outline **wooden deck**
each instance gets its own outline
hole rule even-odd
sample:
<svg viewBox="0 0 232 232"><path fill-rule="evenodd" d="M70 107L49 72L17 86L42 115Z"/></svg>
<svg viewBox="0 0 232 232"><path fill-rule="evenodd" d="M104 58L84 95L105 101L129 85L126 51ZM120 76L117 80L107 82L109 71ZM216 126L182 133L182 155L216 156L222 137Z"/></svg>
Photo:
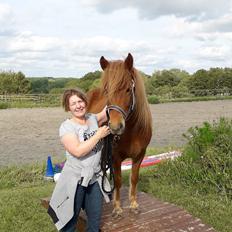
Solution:
<svg viewBox="0 0 232 232"><path fill-rule="evenodd" d="M138 202L140 206L139 208L140 210L138 214L131 213L129 208L128 193L128 188L123 187L121 191L122 195L122 203L123 213L121 218L113 218L111 213L113 208L112 203L106 204L103 205L103 210L101 226L101 231L104 232L216 232L211 226L206 225L199 219L192 216L188 212L181 208L169 203L161 201L148 194L142 192L138 192ZM78 231L84 231L86 220L84 213L85 212L81 212L80 218L78 224ZM49 200L45 198L46 199L42 199L42 203L45 208L47 208Z"/></svg>

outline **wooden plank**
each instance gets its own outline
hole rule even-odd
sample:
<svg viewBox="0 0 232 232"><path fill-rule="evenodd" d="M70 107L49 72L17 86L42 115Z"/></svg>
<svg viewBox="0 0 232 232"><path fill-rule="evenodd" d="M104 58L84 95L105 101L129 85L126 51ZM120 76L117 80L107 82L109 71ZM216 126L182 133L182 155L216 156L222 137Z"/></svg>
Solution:
<svg viewBox="0 0 232 232"><path fill-rule="evenodd" d="M140 205L138 214L132 213L129 207L128 192L128 187L123 187L121 191L121 202L123 213L121 217L117 218L112 217L113 204L111 203L108 204L104 203L101 221L101 231L104 232L160 232L215 232L215 230L210 226L204 224L200 219L196 218L191 215L185 210L170 203L161 201L148 194L142 192L138 192L137 198ZM79 231L85 231L86 225L86 217L85 213L81 210L78 221L77 227ZM41 198L41 204L46 208L48 208L49 198Z"/></svg>

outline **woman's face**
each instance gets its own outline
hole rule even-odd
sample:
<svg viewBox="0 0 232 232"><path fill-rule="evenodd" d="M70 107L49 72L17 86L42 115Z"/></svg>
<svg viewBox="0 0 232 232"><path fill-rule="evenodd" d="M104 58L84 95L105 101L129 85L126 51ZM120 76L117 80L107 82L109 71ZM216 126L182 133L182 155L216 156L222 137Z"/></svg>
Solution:
<svg viewBox="0 0 232 232"><path fill-rule="evenodd" d="M69 107L70 111L74 117L81 118L85 116L86 110L86 105L84 101L82 99L75 95L72 95L69 99Z"/></svg>

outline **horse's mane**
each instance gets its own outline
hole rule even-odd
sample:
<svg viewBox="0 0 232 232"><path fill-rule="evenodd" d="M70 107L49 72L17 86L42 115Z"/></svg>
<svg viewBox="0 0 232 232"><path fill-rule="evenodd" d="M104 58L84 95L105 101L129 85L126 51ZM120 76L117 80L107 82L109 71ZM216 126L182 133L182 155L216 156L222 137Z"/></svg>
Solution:
<svg viewBox="0 0 232 232"><path fill-rule="evenodd" d="M104 71L102 75L102 91L107 91L108 99L112 98L116 93L117 95L117 90L127 88L131 86L132 82L132 76L135 83L135 93L136 103L135 108L130 118L134 123L134 125L139 132L144 133L150 132L151 128L152 119L150 111L148 102L146 96L143 80L141 76L138 71L134 68L130 71L126 69L123 61L116 61L112 62L109 62L109 66Z"/></svg>

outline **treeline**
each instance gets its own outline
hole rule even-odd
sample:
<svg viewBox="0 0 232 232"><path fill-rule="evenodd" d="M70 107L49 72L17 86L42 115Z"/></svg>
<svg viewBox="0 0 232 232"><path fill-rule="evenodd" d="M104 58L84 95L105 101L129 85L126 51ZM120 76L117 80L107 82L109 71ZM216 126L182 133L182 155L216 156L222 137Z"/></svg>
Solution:
<svg viewBox="0 0 232 232"><path fill-rule="evenodd" d="M226 95L232 95L232 68L212 68L208 70L201 69L192 74L180 69L175 69L156 71L150 76L144 73L141 73L144 79L147 95L154 95L166 98L180 98L192 96L197 96ZM98 71L87 73L87 74L80 78L58 78L48 77L38 78L36 77L26 78L22 72L14 73L16 72L0 72L0 94L33 94L41 93L58 94L63 92L67 88L73 88L78 87L86 92L91 89L98 87L100 83L101 72Z"/></svg>
<svg viewBox="0 0 232 232"><path fill-rule="evenodd" d="M145 79L145 83L146 89L148 95L154 95L172 98L184 97L193 96L205 96L222 94L225 95L232 95L232 68L211 68L210 70L206 70L202 69L197 71L191 75L187 72L183 70L175 69L159 71L155 72L152 76Z"/></svg>
<svg viewBox="0 0 232 232"><path fill-rule="evenodd" d="M85 92L95 87L99 86L101 72L97 71L88 73L81 78L64 78L42 77L34 77L26 78L22 72L14 72L11 71L7 72L0 72L0 94L57 94L61 93L67 88L73 88L77 87L81 88Z"/></svg>
<svg viewBox="0 0 232 232"><path fill-rule="evenodd" d="M81 89L85 92L97 86L100 81L100 77L101 73L100 71L94 71L96 72L92 72L88 73L81 78L56 78L50 77L36 78L34 77L28 78L31 84L31 89L30 93L41 93L58 94L63 93L64 89L77 87Z"/></svg>

